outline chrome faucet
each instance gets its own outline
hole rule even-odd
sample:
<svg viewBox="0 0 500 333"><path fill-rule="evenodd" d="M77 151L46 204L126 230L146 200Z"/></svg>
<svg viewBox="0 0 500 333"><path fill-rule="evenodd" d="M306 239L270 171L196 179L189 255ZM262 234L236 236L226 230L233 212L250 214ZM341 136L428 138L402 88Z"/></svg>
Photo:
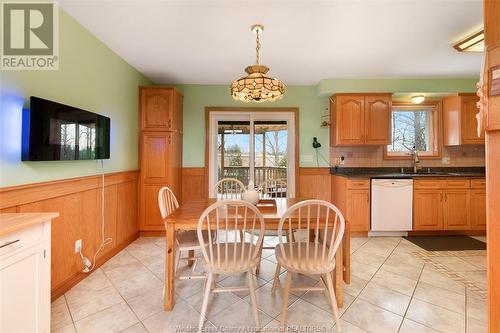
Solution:
<svg viewBox="0 0 500 333"><path fill-rule="evenodd" d="M414 145L412 151L411 149L412 163L413 169L413 173L417 173L422 167L420 164L420 160L419 160L417 151L415 146Z"/></svg>

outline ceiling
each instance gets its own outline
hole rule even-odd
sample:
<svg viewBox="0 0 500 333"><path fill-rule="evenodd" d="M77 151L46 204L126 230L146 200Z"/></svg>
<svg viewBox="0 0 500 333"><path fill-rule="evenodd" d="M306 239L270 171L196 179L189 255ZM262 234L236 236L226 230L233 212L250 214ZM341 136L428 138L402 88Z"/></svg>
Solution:
<svg viewBox="0 0 500 333"><path fill-rule="evenodd" d="M261 62L271 68L269 75L280 78L286 85L304 85L317 84L321 79L365 78L451 78L477 77L480 71L482 55L478 53L457 53L451 45L482 27L482 1L437 0L345 1L161 1L115 1L81 1L61 0L62 8L130 64L156 83L225 84L244 75L244 68L255 62L255 36L249 29L253 23L262 23L266 27L262 36Z"/></svg>

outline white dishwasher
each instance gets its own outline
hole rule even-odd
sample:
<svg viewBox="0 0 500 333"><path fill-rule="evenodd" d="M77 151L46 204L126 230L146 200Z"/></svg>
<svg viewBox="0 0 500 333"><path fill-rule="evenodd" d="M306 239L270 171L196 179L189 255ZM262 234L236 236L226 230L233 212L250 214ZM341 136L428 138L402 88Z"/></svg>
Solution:
<svg viewBox="0 0 500 333"><path fill-rule="evenodd" d="M407 235L407 231L412 231L412 213L413 191L413 179L372 179L371 184L371 231L369 234L372 236Z"/></svg>

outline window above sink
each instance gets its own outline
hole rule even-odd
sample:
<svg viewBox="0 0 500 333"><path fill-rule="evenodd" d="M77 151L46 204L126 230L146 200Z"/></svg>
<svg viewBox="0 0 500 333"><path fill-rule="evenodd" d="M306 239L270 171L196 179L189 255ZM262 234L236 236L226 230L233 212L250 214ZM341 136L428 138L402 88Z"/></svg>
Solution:
<svg viewBox="0 0 500 333"><path fill-rule="evenodd" d="M410 159L412 151L415 148L418 154L419 158L439 158L441 142L439 140L440 117L441 105L440 101L429 101L417 105L410 103L393 103L391 115L391 143L384 148L384 159Z"/></svg>

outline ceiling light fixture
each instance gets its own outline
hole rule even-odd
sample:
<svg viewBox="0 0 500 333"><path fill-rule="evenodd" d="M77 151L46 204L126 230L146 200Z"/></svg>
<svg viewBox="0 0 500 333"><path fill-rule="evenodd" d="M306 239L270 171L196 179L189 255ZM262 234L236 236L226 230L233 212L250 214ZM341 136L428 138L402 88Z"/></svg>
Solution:
<svg viewBox="0 0 500 333"><path fill-rule="evenodd" d="M256 64L246 67L245 71L248 75L232 82L231 85L231 92L233 99L245 102L253 101L257 102L274 101L282 98L284 93L284 86L283 82L277 79L266 76L266 74L270 69L264 65L260 65L260 57L259 53L261 45L259 38L264 29L263 25L256 24L251 27L252 32L256 33Z"/></svg>
<svg viewBox="0 0 500 333"><path fill-rule="evenodd" d="M454 45L453 46L457 51L462 52L483 52L484 50L484 30L482 30L460 41Z"/></svg>
<svg viewBox="0 0 500 333"><path fill-rule="evenodd" d="M411 99L412 103L416 104L420 104L421 103L425 100L425 97L422 95L415 95L417 96L412 96Z"/></svg>

